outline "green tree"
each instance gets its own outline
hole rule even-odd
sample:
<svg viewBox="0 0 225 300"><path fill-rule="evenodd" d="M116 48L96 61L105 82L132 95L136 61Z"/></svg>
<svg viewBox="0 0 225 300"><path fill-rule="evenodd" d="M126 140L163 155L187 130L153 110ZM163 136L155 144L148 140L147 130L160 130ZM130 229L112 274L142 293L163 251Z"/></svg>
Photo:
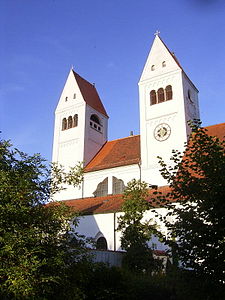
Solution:
<svg viewBox="0 0 225 300"><path fill-rule="evenodd" d="M9 143L5 141L0 141L0 299L48 299L60 287L68 281L70 268L83 258L83 248L84 242L76 233L71 230L71 220L74 216L74 212L63 204L53 205L44 205L51 197L55 191L59 191L61 185L67 182L72 183L76 186L82 181L82 167L78 166L67 174L57 166L53 166L50 170L46 167L46 163L38 154L30 156L16 149L13 149ZM72 247L70 240L71 233L76 241L76 247ZM78 225L75 217L74 226Z"/></svg>
<svg viewBox="0 0 225 300"><path fill-rule="evenodd" d="M150 220L144 222L143 219L144 212L150 209L150 205L146 200L148 196L147 184L138 180L133 179L133 180L129 182L124 192L123 199L124 197L124 203L121 210L125 213L118 219L118 230L122 232L121 243L122 249L126 250L126 254L123 260L123 264L129 269L136 272L143 272L144 269L147 272L151 272L156 269L157 269L158 263L153 257L152 250L149 248L147 243L150 239L153 233L156 233L156 227L150 224Z"/></svg>
<svg viewBox="0 0 225 300"><path fill-rule="evenodd" d="M197 275L200 275L212 283L224 282L225 258L225 190L225 141L209 135L206 129L197 126L193 126L193 131L188 142L184 157L179 151L173 151L172 161L173 165L168 167L160 158L160 163L162 167L161 172L163 176L168 182L172 191L160 199L167 204L169 212L165 221L170 233L168 242L171 246L174 253L185 268L189 268L195 271ZM173 221L168 223L171 216ZM175 204L170 202L177 202L180 204Z"/></svg>

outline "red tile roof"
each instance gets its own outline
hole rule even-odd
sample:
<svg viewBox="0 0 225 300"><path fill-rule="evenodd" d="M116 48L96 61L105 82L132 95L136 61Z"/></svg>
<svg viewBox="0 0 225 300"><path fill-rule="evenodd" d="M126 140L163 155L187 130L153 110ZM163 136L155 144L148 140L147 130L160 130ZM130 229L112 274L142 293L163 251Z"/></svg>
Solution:
<svg viewBox="0 0 225 300"><path fill-rule="evenodd" d="M74 75L81 92L82 96L83 96L86 103L97 111L108 117L108 116L104 107L101 101L96 89L94 85L90 83L83 78L74 71L73 72Z"/></svg>
<svg viewBox="0 0 225 300"><path fill-rule="evenodd" d="M138 163L140 158L140 136L129 136L131 137L116 140L106 143L90 163L86 166L86 172L121 166ZM119 195L109 195L102 197L91 197L79 199L66 200L62 202L66 203L65 204L84 214L90 214L107 213L118 212L122 210L122 205L124 201L122 195L118 194ZM206 127L209 135L216 136L222 140L225 135L225 123L220 123L222 124L218 124ZM152 207L156 207L163 206L159 201L154 193L155 190L151 189L149 191L149 196L146 200L150 203ZM172 190L169 186L158 187L157 191L162 193L164 196Z"/></svg>
<svg viewBox="0 0 225 300"><path fill-rule="evenodd" d="M125 138L106 142L100 150L96 155L86 167L84 172L89 172L99 170L111 168L128 165L137 164L140 160L140 135L136 135Z"/></svg>
<svg viewBox="0 0 225 300"><path fill-rule="evenodd" d="M122 211L122 205L124 201L123 199L123 195L122 194L118 194L116 195L109 195L101 197L92 197L76 199L69 200L65 200L63 201L67 206L72 207L77 211L87 215L93 214L106 213L118 212ZM150 203L152 207L156 207L160 206L155 195L152 193L156 190L150 189L149 192L149 196L146 200ZM166 186L162 187L158 187L157 191L162 193L162 195L166 195L170 190L169 186ZM53 202L54 205L57 202Z"/></svg>
<svg viewBox="0 0 225 300"><path fill-rule="evenodd" d="M225 138L225 123L222 123L218 124L205 127L207 130L208 135L212 136L216 136L217 137L221 140L224 140Z"/></svg>
<svg viewBox="0 0 225 300"><path fill-rule="evenodd" d="M96 155L89 163L85 168L85 172L90 172L105 169L122 166L130 165L139 163L140 159L140 135L136 135L124 138L106 142L100 150ZM225 123L223 123L205 127L208 131L209 135L215 136L222 140L225 135Z"/></svg>

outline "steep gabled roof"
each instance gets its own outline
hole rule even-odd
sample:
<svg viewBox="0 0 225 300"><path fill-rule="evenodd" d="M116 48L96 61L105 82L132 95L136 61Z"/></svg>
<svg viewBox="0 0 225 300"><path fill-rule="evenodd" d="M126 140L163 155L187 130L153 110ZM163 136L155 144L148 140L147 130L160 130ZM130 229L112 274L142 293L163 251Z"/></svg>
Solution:
<svg viewBox="0 0 225 300"><path fill-rule="evenodd" d="M94 85L90 83L86 80L83 78L73 70L73 73L79 87L82 95L85 101L88 105L107 117L109 117L108 116L100 98Z"/></svg>
<svg viewBox="0 0 225 300"><path fill-rule="evenodd" d="M106 142L100 150L92 160L88 164L85 168L85 172L89 172L94 171L111 168L122 166L130 165L139 163L140 159L140 138L139 134L134 136L131 136L124 138Z"/></svg>

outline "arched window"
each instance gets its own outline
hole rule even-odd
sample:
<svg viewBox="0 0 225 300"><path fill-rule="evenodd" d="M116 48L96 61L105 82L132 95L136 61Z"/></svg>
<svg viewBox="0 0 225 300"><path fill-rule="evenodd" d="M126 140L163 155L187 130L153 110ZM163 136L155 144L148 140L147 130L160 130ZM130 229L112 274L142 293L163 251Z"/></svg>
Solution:
<svg viewBox="0 0 225 300"><path fill-rule="evenodd" d="M73 127L77 127L78 125L78 114L75 114L73 118Z"/></svg>
<svg viewBox="0 0 225 300"><path fill-rule="evenodd" d="M164 60L162 63L162 67L166 67L166 62Z"/></svg>
<svg viewBox="0 0 225 300"><path fill-rule="evenodd" d="M93 114L92 114L90 118L90 120L91 120L100 125L101 125L100 122L99 117L97 115Z"/></svg>
<svg viewBox="0 0 225 300"><path fill-rule="evenodd" d="M99 238L98 239L96 245L96 249L101 250L107 250L108 246L107 248L107 242L105 238L106 237L101 237Z"/></svg>
<svg viewBox="0 0 225 300"><path fill-rule="evenodd" d="M124 191L125 187L124 183L122 179L119 179L113 176L113 194L122 194Z"/></svg>
<svg viewBox="0 0 225 300"><path fill-rule="evenodd" d="M158 103L164 102L165 100L164 90L165 89L161 88L160 89L159 88L157 92L158 98Z"/></svg>
<svg viewBox="0 0 225 300"><path fill-rule="evenodd" d="M106 177L103 181L98 184L97 188L94 193L93 193L95 197L100 197L109 195L108 194L108 177Z"/></svg>
<svg viewBox="0 0 225 300"><path fill-rule="evenodd" d="M68 121L68 129L72 128L73 124L72 116L69 116Z"/></svg>
<svg viewBox="0 0 225 300"><path fill-rule="evenodd" d="M154 71L155 69L155 65L152 65L151 67L151 71Z"/></svg>
<svg viewBox="0 0 225 300"><path fill-rule="evenodd" d="M66 130L67 128L67 119L65 118L63 118L62 123L62 130Z"/></svg>
<svg viewBox="0 0 225 300"><path fill-rule="evenodd" d="M172 90L172 86L170 85L166 86L166 90L165 88L166 92L166 101L171 100L173 96Z"/></svg>
<svg viewBox="0 0 225 300"><path fill-rule="evenodd" d="M150 105L153 105L157 103L156 95L156 91L154 90L153 89L150 93Z"/></svg>

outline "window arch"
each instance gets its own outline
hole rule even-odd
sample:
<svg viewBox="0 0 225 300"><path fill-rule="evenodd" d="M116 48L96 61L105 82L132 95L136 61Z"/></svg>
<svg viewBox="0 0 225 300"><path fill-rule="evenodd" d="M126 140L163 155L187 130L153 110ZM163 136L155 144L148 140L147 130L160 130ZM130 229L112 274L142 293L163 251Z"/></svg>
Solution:
<svg viewBox="0 0 225 300"><path fill-rule="evenodd" d="M166 101L171 100L173 96L172 87L173 86L170 85L166 86L166 90L165 88L166 94Z"/></svg>
<svg viewBox="0 0 225 300"><path fill-rule="evenodd" d="M166 62L164 60L162 63L162 67L166 67Z"/></svg>
<svg viewBox="0 0 225 300"><path fill-rule="evenodd" d="M164 102L165 100L164 89L163 88L159 88L157 92L158 99L158 103Z"/></svg>
<svg viewBox="0 0 225 300"><path fill-rule="evenodd" d="M122 179L119 179L113 176L112 178L113 180L112 184L113 182L112 193L115 194L122 194L124 191L125 187L124 183Z"/></svg>
<svg viewBox="0 0 225 300"><path fill-rule="evenodd" d="M100 125L101 125L100 122L99 118L96 114L92 114L90 118L90 120L91 120Z"/></svg>
<svg viewBox="0 0 225 300"><path fill-rule="evenodd" d="M99 250L106 250L108 249L107 244L107 239L106 241L105 237L99 237L96 243L96 249Z"/></svg>
<svg viewBox="0 0 225 300"><path fill-rule="evenodd" d="M73 127L73 123L72 116L69 116L68 121L68 129L69 129Z"/></svg>
<svg viewBox="0 0 225 300"><path fill-rule="evenodd" d="M155 65L152 65L151 67L151 71L154 71L155 69Z"/></svg>
<svg viewBox="0 0 225 300"><path fill-rule="evenodd" d="M73 127L77 127L78 125L78 114L75 114L73 118Z"/></svg>
<svg viewBox="0 0 225 300"><path fill-rule="evenodd" d="M95 197L100 197L109 195L108 194L108 177L106 177L103 181L98 184L97 189L93 192L95 193L93 193Z"/></svg>
<svg viewBox="0 0 225 300"><path fill-rule="evenodd" d="M150 92L150 105L153 105L157 103L156 92L157 91L153 90Z"/></svg>
<svg viewBox="0 0 225 300"><path fill-rule="evenodd" d="M62 123L62 130L66 130L67 128L67 119L65 118L63 118Z"/></svg>

